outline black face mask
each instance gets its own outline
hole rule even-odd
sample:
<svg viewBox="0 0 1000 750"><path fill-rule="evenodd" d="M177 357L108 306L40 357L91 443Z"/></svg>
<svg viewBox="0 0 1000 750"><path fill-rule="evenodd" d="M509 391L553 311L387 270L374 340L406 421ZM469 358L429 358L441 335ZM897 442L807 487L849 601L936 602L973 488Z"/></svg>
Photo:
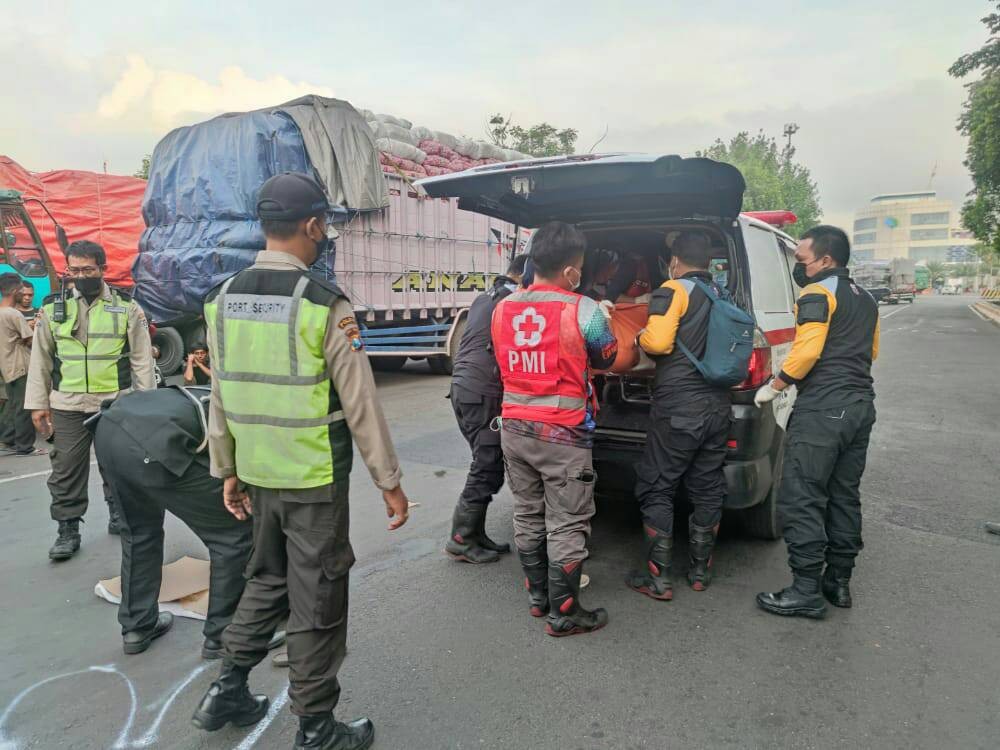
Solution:
<svg viewBox="0 0 1000 750"><path fill-rule="evenodd" d="M101 277L80 277L74 279L74 286L83 296L91 300L99 295L102 289L103 281Z"/></svg>

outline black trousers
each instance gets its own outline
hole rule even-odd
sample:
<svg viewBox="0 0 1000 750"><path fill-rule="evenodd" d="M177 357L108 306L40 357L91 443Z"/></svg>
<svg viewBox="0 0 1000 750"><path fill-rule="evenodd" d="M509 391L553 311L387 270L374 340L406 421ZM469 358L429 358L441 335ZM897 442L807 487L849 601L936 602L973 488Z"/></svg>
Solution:
<svg viewBox="0 0 1000 750"><path fill-rule="evenodd" d="M203 633L206 638L218 639L232 618L244 589L244 570L252 548L252 524L248 521L239 521L225 509L222 499L222 481L211 477L206 463L194 462L182 476L177 477L154 461L147 461L145 452L121 427L103 418L98 424L95 440L95 450L106 480L111 484L120 506L122 555L122 597L118 618L124 632L144 630L154 625L157 617L163 559L164 515L167 510L182 520L208 548L210 560L210 584L208 608Z"/></svg>
<svg viewBox="0 0 1000 750"><path fill-rule="evenodd" d="M484 396L453 385L449 396L461 432L472 450L472 461L460 500L466 503L488 505L503 485L504 475L503 455L500 442L500 433L490 429L490 425L501 412L501 397Z"/></svg>
<svg viewBox="0 0 1000 750"><path fill-rule="evenodd" d="M348 607L348 573L355 560L349 537L348 481L330 485L328 502L297 502L296 491L249 487L253 512L253 552L247 568L247 585L232 621L223 635L226 662L248 668L256 666L266 655L269 640L286 616L287 651L289 663L289 694L292 712L300 716L330 714L339 701L340 687L337 675L346 654ZM315 498L316 490L309 490L309 498Z"/></svg>
<svg viewBox="0 0 1000 750"><path fill-rule="evenodd" d="M27 374L6 384L7 400L4 405L2 423L6 431L0 438L0 442L11 442L17 452L27 453L33 449L35 440L35 431L30 412L24 409L24 403L27 380Z"/></svg>
<svg viewBox="0 0 1000 750"><path fill-rule="evenodd" d="M687 402L663 404L654 403L649 424L645 454L636 467L637 478L635 491L645 523L669 534L673 532L674 502L678 490L683 482L692 506L692 523L704 528L714 527L720 521L726 489L723 467L731 421L730 404L712 398L697 398Z"/></svg>
<svg viewBox="0 0 1000 750"><path fill-rule="evenodd" d="M876 420L874 404L867 401L858 401L846 407L823 411L794 409L787 430L779 503L790 567L795 573L817 576L822 570L824 562L850 570L863 546L860 483L865 468L871 430Z"/></svg>
<svg viewBox="0 0 1000 750"><path fill-rule="evenodd" d="M94 414L52 409L53 441L50 457L52 471L47 482L51 497L50 513L53 520L60 521L82 518L89 507L88 487L90 472L90 451L93 440L92 432L84 426L84 421ZM102 465L100 461L98 467L102 475L105 499L110 505L113 501L113 494L103 473Z"/></svg>

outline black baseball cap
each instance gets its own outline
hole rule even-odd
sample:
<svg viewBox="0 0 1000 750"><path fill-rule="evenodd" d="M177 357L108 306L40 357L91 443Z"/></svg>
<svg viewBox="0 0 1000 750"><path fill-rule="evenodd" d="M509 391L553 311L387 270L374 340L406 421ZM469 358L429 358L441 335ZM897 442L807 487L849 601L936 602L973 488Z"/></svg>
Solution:
<svg viewBox="0 0 1000 750"><path fill-rule="evenodd" d="M256 207L258 218L262 220L293 221L313 216L329 210L329 203L322 187L314 177L296 172L286 172L271 177L261 186Z"/></svg>

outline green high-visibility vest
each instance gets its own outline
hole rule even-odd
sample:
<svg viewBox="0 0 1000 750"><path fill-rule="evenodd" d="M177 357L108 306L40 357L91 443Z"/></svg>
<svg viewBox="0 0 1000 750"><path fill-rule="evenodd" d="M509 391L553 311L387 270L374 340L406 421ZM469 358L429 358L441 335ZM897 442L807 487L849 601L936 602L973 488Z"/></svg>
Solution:
<svg viewBox="0 0 1000 750"><path fill-rule="evenodd" d="M334 285L299 271L267 271L250 268L238 274L210 293L204 308L206 322L213 334L210 342L214 389L218 387L229 432L234 437L237 475L251 485L276 489L306 489L348 479L352 461L351 435L325 361L324 346L332 303L344 294Z"/></svg>
<svg viewBox="0 0 1000 750"><path fill-rule="evenodd" d="M132 300L113 289L111 301L100 298L90 307L87 320L87 345L83 344L72 335L77 323L80 306L78 299L67 299L65 320L61 323L54 321L54 297L47 298L43 308L55 345L52 379L53 390L69 393L111 393L130 388L132 384L128 336L128 306Z"/></svg>

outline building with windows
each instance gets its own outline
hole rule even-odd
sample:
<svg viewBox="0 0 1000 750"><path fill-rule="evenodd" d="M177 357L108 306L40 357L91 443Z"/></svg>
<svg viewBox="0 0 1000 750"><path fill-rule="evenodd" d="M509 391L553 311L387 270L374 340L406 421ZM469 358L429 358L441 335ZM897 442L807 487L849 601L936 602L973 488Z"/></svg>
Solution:
<svg viewBox="0 0 1000 750"><path fill-rule="evenodd" d="M934 191L919 192L887 194L875 196L869 204L856 212L853 228L852 256L858 260L886 260L899 257L920 261L967 262L973 258L971 250L977 242L961 225L959 212L950 200L939 198Z"/></svg>

